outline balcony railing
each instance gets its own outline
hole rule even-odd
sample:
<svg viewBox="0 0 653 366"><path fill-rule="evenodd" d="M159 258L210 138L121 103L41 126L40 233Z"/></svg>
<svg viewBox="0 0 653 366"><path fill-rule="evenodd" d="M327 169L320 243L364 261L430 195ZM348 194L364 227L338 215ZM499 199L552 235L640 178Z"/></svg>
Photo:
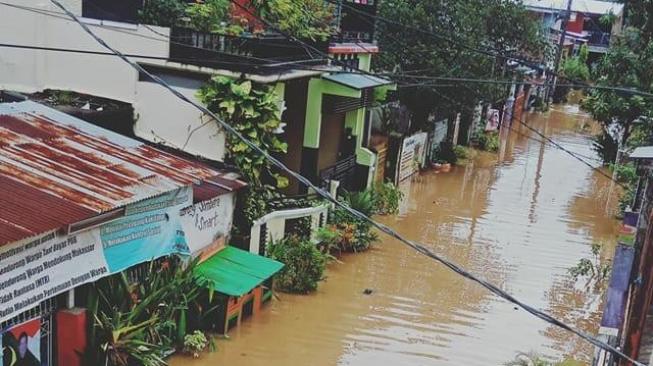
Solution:
<svg viewBox="0 0 653 366"><path fill-rule="evenodd" d="M337 162L332 166L322 170L319 175L322 187L328 187L331 180L336 180L340 182L340 186L348 190L353 190L355 187L355 179L356 159L355 155L351 155L351 156Z"/></svg>
<svg viewBox="0 0 653 366"><path fill-rule="evenodd" d="M197 31L193 29L180 27L173 27L171 31L170 54L171 61L200 66L216 68L222 68L247 72L266 73L273 73L290 70L297 68L299 64L306 66L324 65L328 62L323 53L327 53L329 42L309 42L318 52L294 42L278 34L250 35L243 35L237 36Z"/></svg>
<svg viewBox="0 0 653 366"><path fill-rule="evenodd" d="M608 32L596 31L587 31L588 39L588 44L594 46L598 46L609 47L611 35L612 34Z"/></svg>
<svg viewBox="0 0 653 366"><path fill-rule="evenodd" d="M378 0L343 0L338 12L340 23L340 33L331 40L336 43L373 43L375 39L375 30L376 26L374 18L377 14L377 6Z"/></svg>

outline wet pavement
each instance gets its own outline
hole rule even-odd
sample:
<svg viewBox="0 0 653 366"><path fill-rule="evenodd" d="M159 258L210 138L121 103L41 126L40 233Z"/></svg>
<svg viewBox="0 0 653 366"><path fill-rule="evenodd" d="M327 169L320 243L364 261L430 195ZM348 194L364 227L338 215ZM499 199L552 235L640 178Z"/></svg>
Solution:
<svg viewBox="0 0 653 366"><path fill-rule="evenodd" d="M551 358L571 356L588 362L593 351L586 343L527 314L493 295L478 285L463 279L440 265L393 240L382 237L381 241L368 253L344 256L342 262L330 264L327 279L315 294L304 296L282 294L260 314L230 332L230 339L217 341L218 350L194 361L184 357L175 357L170 364L195 366L232 365L246 366L317 365L500 365L512 359L519 352L537 352ZM611 256L619 224L613 218L616 200L607 179L553 146L540 142L540 138L522 126L515 125L502 154L481 154L465 166L456 167L449 173L425 173L401 185L407 196L397 217L380 218L409 238L418 240L473 272L484 277L523 300L587 332L596 333L602 307L600 288L585 279L574 281L567 271L582 258L592 258L591 243L603 244L603 257ZM575 106L556 106L548 114L528 116L528 124L575 152L592 159L590 135L594 125ZM366 288L374 290L369 296L362 293Z"/></svg>

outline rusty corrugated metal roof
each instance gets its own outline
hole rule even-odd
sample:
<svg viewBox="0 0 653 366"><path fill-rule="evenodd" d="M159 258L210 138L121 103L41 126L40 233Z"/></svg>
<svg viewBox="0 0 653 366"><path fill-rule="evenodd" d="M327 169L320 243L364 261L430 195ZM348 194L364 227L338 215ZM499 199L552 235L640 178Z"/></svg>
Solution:
<svg viewBox="0 0 653 366"><path fill-rule="evenodd" d="M114 133L37 103L27 102L0 104L0 245L63 227L134 202L153 197L177 188L194 184L215 184L228 190L237 189L245 185L232 174L214 169L204 164L179 157L118 134Z"/></svg>

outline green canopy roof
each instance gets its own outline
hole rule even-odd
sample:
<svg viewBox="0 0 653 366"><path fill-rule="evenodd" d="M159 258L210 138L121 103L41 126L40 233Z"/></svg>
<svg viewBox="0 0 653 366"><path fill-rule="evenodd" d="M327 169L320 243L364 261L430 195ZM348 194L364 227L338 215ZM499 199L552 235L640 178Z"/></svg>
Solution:
<svg viewBox="0 0 653 366"><path fill-rule="evenodd" d="M323 79L337 83L354 89L359 90L376 87L380 86L385 85L393 84L393 81L370 75L353 73L337 73L323 76Z"/></svg>
<svg viewBox="0 0 653 366"><path fill-rule="evenodd" d="M228 246L200 264L195 268L195 275L201 278L208 280L214 290L232 296L240 296L249 292L283 268L283 263L264 257L247 252L233 247Z"/></svg>

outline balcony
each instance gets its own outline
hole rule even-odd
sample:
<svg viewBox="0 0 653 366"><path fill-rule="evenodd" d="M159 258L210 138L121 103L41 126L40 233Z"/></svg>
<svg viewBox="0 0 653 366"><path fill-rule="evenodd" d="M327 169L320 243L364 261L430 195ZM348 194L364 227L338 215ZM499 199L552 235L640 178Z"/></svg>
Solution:
<svg viewBox="0 0 653 366"><path fill-rule="evenodd" d="M592 46L601 47L609 47L610 43L611 34L610 32L596 31L585 31L588 37L588 45Z"/></svg>
<svg viewBox="0 0 653 366"><path fill-rule="evenodd" d="M378 0L344 0L342 4L338 5L339 24L340 32L331 41L335 43L374 43L375 39L375 30L376 26L374 18L377 14L377 8Z"/></svg>
<svg viewBox="0 0 653 366"><path fill-rule="evenodd" d="M205 67L263 74L278 73L298 69L302 66L316 66L328 64L328 60L324 55L328 50L329 42L307 42L321 52L315 51L294 42L279 34L267 33L261 35L243 34L238 36L198 31L190 28L178 27L172 27L170 41L170 61Z"/></svg>

